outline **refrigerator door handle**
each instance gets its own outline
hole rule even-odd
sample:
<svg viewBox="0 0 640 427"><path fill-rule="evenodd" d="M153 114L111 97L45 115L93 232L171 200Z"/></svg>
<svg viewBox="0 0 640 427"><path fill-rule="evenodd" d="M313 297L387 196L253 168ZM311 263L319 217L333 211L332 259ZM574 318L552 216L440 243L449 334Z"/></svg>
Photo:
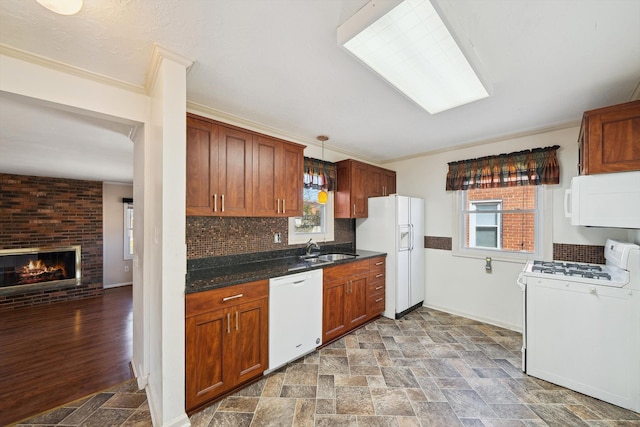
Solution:
<svg viewBox="0 0 640 427"><path fill-rule="evenodd" d="M413 251L414 247L414 228L413 224L411 224L409 225L410 229L410 251Z"/></svg>

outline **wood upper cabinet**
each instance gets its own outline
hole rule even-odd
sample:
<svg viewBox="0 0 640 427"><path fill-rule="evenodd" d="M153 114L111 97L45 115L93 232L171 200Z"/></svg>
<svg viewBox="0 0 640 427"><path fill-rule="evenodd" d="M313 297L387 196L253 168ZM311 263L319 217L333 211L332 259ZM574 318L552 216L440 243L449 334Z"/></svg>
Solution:
<svg viewBox="0 0 640 427"><path fill-rule="evenodd" d="M612 106L584 112L579 139L579 174L592 174L640 170L640 100Z"/></svg>
<svg viewBox="0 0 640 427"><path fill-rule="evenodd" d="M235 388L245 382L262 374L268 368L268 281L265 280L193 294L186 295L186 409L192 410Z"/></svg>
<svg viewBox="0 0 640 427"><path fill-rule="evenodd" d="M396 172L360 162L352 159L347 159L337 163L337 190L335 198L335 218L366 218L368 215L368 198L373 197L386 196L396 192Z"/></svg>
<svg viewBox="0 0 640 427"><path fill-rule="evenodd" d="M383 169L382 179L383 189L383 196L387 196L391 194L396 194L396 172L391 170Z"/></svg>
<svg viewBox="0 0 640 427"><path fill-rule="evenodd" d="M326 343L348 332L368 320L367 313L367 292L369 268L369 260L365 260L324 268L323 273L323 343Z"/></svg>
<svg viewBox="0 0 640 427"><path fill-rule="evenodd" d="M252 170L253 136L249 133L192 117L187 117L187 130L186 201L187 215L246 216L251 215L252 187Z"/></svg>
<svg viewBox="0 0 640 427"><path fill-rule="evenodd" d="M263 136L256 136L254 140L253 155L253 216L302 216L303 169L304 165L303 146Z"/></svg>
<svg viewBox="0 0 640 427"><path fill-rule="evenodd" d="M373 166L369 166L368 170L367 181L367 197L375 197L384 196L384 184L383 169Z"/></svg>
<svg viewBox="0 0 640 427"><path fill-rule="evenodd" d="M335 218L366 218L368 215L368 200L367 191L368 165L349 159L337 162L337 190L335 196Z"/></svg>

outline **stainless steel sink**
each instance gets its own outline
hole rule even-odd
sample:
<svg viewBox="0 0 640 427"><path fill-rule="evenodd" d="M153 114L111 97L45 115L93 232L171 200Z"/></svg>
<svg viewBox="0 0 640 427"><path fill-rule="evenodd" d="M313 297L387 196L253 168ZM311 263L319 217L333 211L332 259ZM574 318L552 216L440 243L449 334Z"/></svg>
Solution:
<svg viewBox="0 0 640 427"><path fill-rule="evenodd" d="M335 261L348 259L352 259L356 257L355 255L344 254L336 253L332 254L318 255L318 259L326 262L329 261Z"/></svg>

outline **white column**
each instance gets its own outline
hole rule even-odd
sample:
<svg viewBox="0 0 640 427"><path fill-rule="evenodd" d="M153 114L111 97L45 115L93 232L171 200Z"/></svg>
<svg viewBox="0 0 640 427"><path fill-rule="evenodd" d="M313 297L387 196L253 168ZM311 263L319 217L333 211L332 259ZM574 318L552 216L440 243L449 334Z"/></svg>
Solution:
<svg viewBox="0 0 640 427"><path fill-rule="evenodd" d="M149 375L147 389L152 418L156 426L189 426L189 420L185 412L185 352L184 345L185 321L184 312L186 261L185 227L186 149L186 71L192 62L162 48L155 46L149 89L151 100L151 118L145 139L144 174L145 214L145 251L144 256L145 272L144 287L145 297L149 302L149 313L145 315L145 321L148 325L149 338L146 342L149 364Z"/></svg>

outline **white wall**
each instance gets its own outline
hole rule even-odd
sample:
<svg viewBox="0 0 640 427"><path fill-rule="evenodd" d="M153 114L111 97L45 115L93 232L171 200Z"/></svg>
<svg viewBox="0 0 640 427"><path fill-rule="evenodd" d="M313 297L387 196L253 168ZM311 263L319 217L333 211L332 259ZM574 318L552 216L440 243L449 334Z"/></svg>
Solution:
<svg viewBox="0 0 640 427"><path fill-rule="evenodd" d="M425 198L425 235L432 236L451 237L453 228L453 208L455 192L445 191L448 162L559 144L558 157L561 169L560 185L551 186L553 203L553 243L604 245L606 238L628 239L628 230L587 228L571 226L563 213L563 200L564 190L569 187L571 178L576 175L578 126L546 132L433 154L383 165L397 171L397 187L400 194ZM483 259L453 256L451 251L426 249L426 292L425 305L520 331L522 324L522 294L515 280L525 264L493 260L493 273L485 273Z"/></svg>
<svg viewBox="0 0 640 427"><path fill-rule="evenodd" d="M124 225L123 198L133 198L133 184L103 183L103 287L108 288L112 287L132 284L133 280L133 260L124 260Z"/></svg>

